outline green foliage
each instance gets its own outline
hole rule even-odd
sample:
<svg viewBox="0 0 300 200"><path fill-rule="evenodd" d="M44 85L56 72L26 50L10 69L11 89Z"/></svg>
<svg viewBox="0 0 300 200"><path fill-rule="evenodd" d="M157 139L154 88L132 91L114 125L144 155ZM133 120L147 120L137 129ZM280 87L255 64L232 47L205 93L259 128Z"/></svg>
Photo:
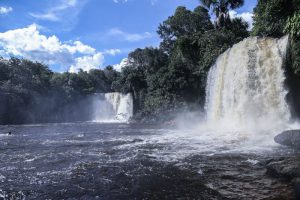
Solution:
<svg viewBox="0 0 300 200"><path fill-rule="evenodd" d="M200 0L201 3L206 7L214 12L216 16L216 24L215 24L217 28L227 27L230 23L231 21L229 14L229 10L232 9L236 9L244 5L244 0Z"/></svg>
<svg viewBox="0 0 300 200"><path fill-rule="evenodd" d="M110 67L103 70L94 69L89 72L85 72L81 70L77 73L54 73L46 66L40 63L16 58L12 58L7 60L0 58L0 124L5 123L18 123L41 122L48 122L55 118L57 122L63 120L60 116L63 109L69 105L75 103L84 97L96 92L108 92L112 91L111 87L112 83L120 75Z"/></svg>
<svg viewBox="0 0 300 200"><path fill-rule="evenodd" d="M191 36L196 33L202 33L213 28L208 11L208 10L200 6L194 9L194 11L187 10L185 7L180 6L176 10L173 16L171 16L161 24L159 26L157 31L162 40L160 47L165 51L169 53L174 46L177 38L182 37L187 37Z"/></svg>
<svg viewBox="0 0 300 200"><path fill-rule="evenodd" d="M284 30L285 33L288 34L294 38L300 38L300 12L295 13L293 16L292 16L288 18L287 23Z"/></svg>
<svg viewBox="0 0 300 200"><path fill-rule="evenodd" d="M112 88L117 91L125 93L130 92L133 94L135 106L135 111L140 110L144 107L146 91L149 86L148 78L165 66L167 62L168 57L162 50L153 48L147 48L143 49L137 49L133 52L129 54L129 59L128 57L129 62L127 66L123 68L120 77L113 83Z"/></svg>
<svg viewBox="0 0 300 200"><path fill-rule="evenodd" d="M269 0L267 1L263 0L259 0L257 5L254 10L254 26L252 31L252 35L263 36L265 36L280 37L284 35L284 28L286 25L287 20L289 16L293 15L299 5L299 0Z"/></svg>
<svg viewBox="0 0 300 200"><path fill-rule="evenodd" d="M291 67L295 75L296 74L299 78L300 76L300 39L293 39L291 43L290 52L290 60L291 58L290 63Z"/></svg>

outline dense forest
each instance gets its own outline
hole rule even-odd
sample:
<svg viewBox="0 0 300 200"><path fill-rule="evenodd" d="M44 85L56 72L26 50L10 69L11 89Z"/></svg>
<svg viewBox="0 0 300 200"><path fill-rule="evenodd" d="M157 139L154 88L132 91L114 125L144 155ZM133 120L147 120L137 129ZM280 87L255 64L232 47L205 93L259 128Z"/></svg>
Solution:
<svg viewBox="0 0 300 200"><path fill-rule="evenodd" d="M86 102L85 100L88 95L99 92L111 92L111 84L120 75L109 66L103 70L95 69L88 72L80 71L77 73L55 73L49 70L48 66L35 62L23 59L12 58L8 60L1 59L0 64L0 122L4 124L11 123L56 122L54 121L75 121L87 119L88 113L81 113L86 110L79 108L85 106Z"/></svg>
<svg viewBox="0 0 300 200"><path fill-rule="evenodd" d="M40 63L18 58L5 59L1 58L0 63L0 124L19 123L29 123L75 121L86 120L86 113L78 112L83 105L84 99L95 93L113 92L132 93L134 98L134 111L136 120L149 119L166 120L180 110L199 110L203 109L205 98L206 77L209 69L219 55L236 43L250 36L261 36L280 37L289 33L291 41L287 69L289 75L288 84L291 89L289 99L300 112L300 105L294 102L300 102L300 98L295 94L300 93L299 87L300 77L300 0L259 0L254 12L254 28L249 32L249 25L240 18L230 18L229 11L241 7L245 1L241 0L227 1L221 0L202 0L200 6L191 11L184 7L178 7L174 14L160 24L157 31L161 39L159 48L147 47L143 49L138 48L128 55L128 64L119 72L115 71L111 65L103 69L94 69L87 72L81 70L77 73L54 73L45 65ZM214 13L214 23L210 13Z"/></svg>

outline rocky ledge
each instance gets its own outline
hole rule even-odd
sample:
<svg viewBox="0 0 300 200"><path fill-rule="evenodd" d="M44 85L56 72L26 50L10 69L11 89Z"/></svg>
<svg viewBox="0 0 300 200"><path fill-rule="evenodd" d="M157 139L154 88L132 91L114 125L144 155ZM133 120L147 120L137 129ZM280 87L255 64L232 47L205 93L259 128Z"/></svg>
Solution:
<svg viewBox="0 0 300 200"><path fill-rule="evenodd" d="M288 182L295 187L295 198L296 200L300 199L300 156L297 152L294 156L276 159L272 159L267 161L266 164L267 174L273 177L279 178L284 180Z"/></svg>
<svg viewBox="0 0 300 200"><path fill-rule="evenodd" d="M300 149L300 130L288 130L290 131L285 131L278 135L274 138L275 142L276 142L282 145L289 146L296 149Z"/></svg>
<svg viewBox="0 0 300 200"><path fill-rule="evenodd" d="M295 188L295 192L296 198L294 199L300 199L300 130L288 130L290 131L285 131L278 135L274 138L275 142L292 148L293 149L293 156L290 155L282 158L268 160L266 163L267 174L271 175L271 176L283 179L291 183Z"/></svg>

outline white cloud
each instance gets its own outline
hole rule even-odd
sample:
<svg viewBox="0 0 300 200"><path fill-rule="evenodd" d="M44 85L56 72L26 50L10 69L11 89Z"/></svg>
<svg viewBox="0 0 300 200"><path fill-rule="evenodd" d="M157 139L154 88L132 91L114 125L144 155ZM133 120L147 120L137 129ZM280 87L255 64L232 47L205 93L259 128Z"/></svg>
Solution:
<svg viewBox="0 0 300 200"><path fill-rule="evenodd" d="M114 29L109 30L107 34L108 37L112 37L123 40L131 42L135 42L147 39L152 37L152 34L148 32L140 33L128 33L121 30L117 28L112 28Z"/></svg>
<svg viewBox="0 0 300 200"><path fill-rule="evenodd" d="M63 44L62 47L68 49L69 52L73 54L77 53L88 54L93 54L97 51L95 49L87 45L86 45L79 41L74 41L76 42L71 43L71 45L67 44Z"/></svg>
<svg viewBox="0 0 300 200"><path fill-rule="evenodd" d="M124 60L123 58L119 64L117 64L113 65L113 67L116 71L121 72L122 68L128 65L128 58L124 58Z"/></svg>
<svg viewBox="0 0 300 200"><path fill-rule="evenodd" d="M236 11L232 10L228 12L230 13L229 14L231 18L241 18L246 21L249 25L249 29L250 31L253 27L253 13L248 12L238 13Z"/></svg>
<svg viewBox="0 0 300 200"><path fill-rule="evenodd" d="M102 53L99 52L93 55L80 57L79 57L75 59L75 64L70 67L69 72L75 73L79 71L79 69L83 69L84 71L88 71L92 69L99 68L99 65L102 65L104 62L104 57Z"/></svg>
<svg viewBox="0 0 300 200"><path fill-rule="evenodd" d="M72 66L73 71L83 68L84 70L88 70L92 68L96 68L103 65L104 59L104 53L98 52L93 48L78 41L62 42L54 35L48 37L40 33L38 26L35 23L29 26L21 29L10 30L6 32L0 33L0 56L6 57L13 56L18 56L52 65L52 64L56 64L64 67L68 67Z"/></svg>
<svg viewBox="0 0 300 200"><path fill-rule="evenodd" d="M79 4L86 1L80 0L80 3L79 0L60 0L55 2L57 2L57 3L44 11L43 13L29 13L31 16L40 20L56 21L60 21L64 20L65 21L70 21L65 19L71 18L75 16L79 13L80 8Z"/></svg>
<svg viewBox="0 0 300 200"><path fill-rule="evenodd" d="M107 54L114 56L121 53L121 50L119 49L108 49L110 50L105 50L104 53Z"/></svg>
<svg viewBox="0 0 300 200"><path fill-rule="evenodd" d="M0 7L0 14L8 14L8 13L13 11L13 8L11 7Z"/></svg>
<svg viewBox="0 0 300 200"><path fill-rule="evenodd" d="M59 21L60 19L55 13L49 12L50 13L39 14L33 13L29 13L32 17L42 20L55 21Z"/></svg>

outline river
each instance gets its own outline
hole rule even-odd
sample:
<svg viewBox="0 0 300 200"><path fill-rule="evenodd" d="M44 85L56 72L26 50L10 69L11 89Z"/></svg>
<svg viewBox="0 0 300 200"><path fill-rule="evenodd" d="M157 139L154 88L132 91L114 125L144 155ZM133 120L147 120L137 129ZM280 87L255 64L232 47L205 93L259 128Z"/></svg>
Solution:
<svg viewBox="0 0 300 200"><path fill-rule="evenodd" d="M71 123L67 124L55 124L0 126L0 199L206 199L292 199L293 188L288 182L269 176L266 172L264 164L267 160L296 155L294 151L288 148L279 146L272 142L259 145L240 134L232 133L221 136L209 132L205 133L197 130L166 128L151 125L122 124L83 123ZM11 135L5 134L11 130Z"/></svg>

